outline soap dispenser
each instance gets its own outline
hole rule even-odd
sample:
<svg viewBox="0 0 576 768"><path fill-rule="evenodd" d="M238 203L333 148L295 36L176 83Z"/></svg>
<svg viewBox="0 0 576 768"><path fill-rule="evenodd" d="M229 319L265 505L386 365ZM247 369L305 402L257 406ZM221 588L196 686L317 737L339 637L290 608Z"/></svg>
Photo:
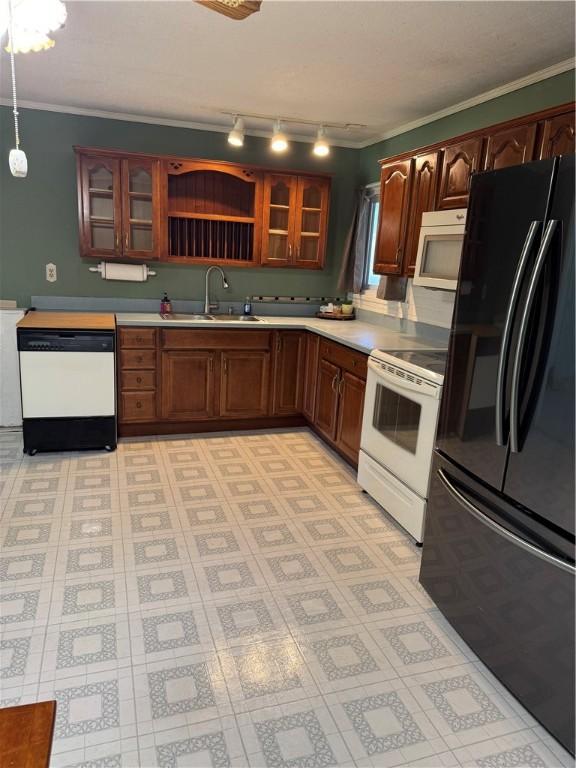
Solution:
<svg viewBox="0 0 576 768"><path fill-rule="evenodd" d="M172 314L172 307L171 302L166 292L164 292L164 295L161 301L160 308L160 314Z"/></svg>

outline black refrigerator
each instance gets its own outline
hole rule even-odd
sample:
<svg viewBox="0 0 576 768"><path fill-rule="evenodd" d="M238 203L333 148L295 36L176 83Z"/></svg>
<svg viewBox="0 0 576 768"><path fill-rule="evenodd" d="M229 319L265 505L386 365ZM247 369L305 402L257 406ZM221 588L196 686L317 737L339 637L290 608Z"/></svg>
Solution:
<svg viewBox="0 0 576 768"><path fill-rule="evenodd" d="M574 157L561 157L476 175L472 178L466 232L455 304L426 519L420 581L444 615L484 663L550 733L574 754L574 474L575 470L574 275Z"/></svg>

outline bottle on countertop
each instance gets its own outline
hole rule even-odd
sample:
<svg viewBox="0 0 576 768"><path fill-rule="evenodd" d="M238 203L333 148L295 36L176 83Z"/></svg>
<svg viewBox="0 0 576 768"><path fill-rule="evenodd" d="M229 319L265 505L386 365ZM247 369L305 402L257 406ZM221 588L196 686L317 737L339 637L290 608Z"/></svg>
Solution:
<svg viewBox="0 0 576 768"><path fill-rule="evenodd" d="M244 305L243 311L244 315L251 315L252 311L252 306L249 295L248 297L247 295Z"/></svg>
<svg viewBox="0 0 576 768"><path fill-rule="evenodd" d="M160 308L160 314L172 314L172 305L166 291L164 295L161 301Z"/></svg>

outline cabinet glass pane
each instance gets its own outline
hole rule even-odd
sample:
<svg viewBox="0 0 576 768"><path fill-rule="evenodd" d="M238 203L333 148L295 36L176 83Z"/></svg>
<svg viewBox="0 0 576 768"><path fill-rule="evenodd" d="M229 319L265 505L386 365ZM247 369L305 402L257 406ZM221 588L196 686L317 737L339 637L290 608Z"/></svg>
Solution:
<svg viewBox="0 0 576 768"><path fill-rule="evenodd" d="M106 191L113 191L113 173L107 168L103 166L97 166L89 170L89 188Z"/></svg>
<svg viewBox="0 0 576 768"><path fill-rule="evenodd" d="M90 227L91 237L91 244L92 248L100 250L103 249L110 250L114 250L114 227L102 224L96 224L92 223Z"/></svg>
<svg viewBox="0 0 576 768"><path fill-rule="evenodd" d="M316 186L311 186L304 189L303 194L303 207L310 208L321 208L321 201L322 197L320 188Z"/></svg>
<svg viewBox="0 0 576 768"><path fill-rule="evenodd" d="M318 260L318 256L319 238L315 236L311 236L307 237L302 237L298 257L299 261L307 261L314 262Z"/></svg>
<svg viewBox="0 0 576 768"><path fill-rule="evenodd" d="M427 236L424 245L421 264L421 276L457 280L459 267L463 241L463 235L453 235L435 236Z"/></svg>
<svg viewBox="0 0 576 768"><path fill-rule="evenodd" d="M288 240L287 235L275 234L270 234L269 237L268 260L278 260L287 261L287 250Z"/></svg>
<svg viewBox="0 0 576 768"><path fill-rule="evenodd" d="M302 211L302 231L304 232L319 233L320 229L320 211Z"/></svg>
<svg viewBox="0 0 576 768"><path fill-rule="evenodd" d="M152 193L152 177L150 172L142 168L134 168L129 170L129 191L134 192L150 194Z"/></svg>
<svg viewBox="0 0 576 768"><path fill-rule="evenodd" d="M288 206L290 202L290 189L282 180L272 186L270 202L275 205L283 205Z"/></svg>
<svg viewBox="0 0 576 768"><path fill-rule="evenodd" d="M289 210L285 208L281 208L277 209L270 209L270 223L269 228L272 230L282 230L287 232L288 228Z"/></svg>
<svg viewBox="0 0 576 768"><path fill-rule="evenodd" d="M130 246L132 250L145 251L152 250L152 230L150 226L130 224Z"/></svg>
<svg viewBox="0 0 576 768"><path fill-rule="evenodd" d="M90 208L90 217L113 220L114 214L113 200L112 195L106 195L90 194L89 200Z"/></svg>
<svg viewBox="0 0 576 768"><path fill-rule="evenodd" d="M142 221L152 221L152 199L133 197L130 200L130 218Z"/></svg>

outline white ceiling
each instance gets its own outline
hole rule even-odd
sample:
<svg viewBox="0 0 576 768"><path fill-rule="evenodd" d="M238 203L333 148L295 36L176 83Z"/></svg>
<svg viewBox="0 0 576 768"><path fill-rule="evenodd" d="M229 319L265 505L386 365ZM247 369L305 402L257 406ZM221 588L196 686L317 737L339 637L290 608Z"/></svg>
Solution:
<svg viewBox="0 0 576 768"><path fill-rule="evenodd" d="M17 56L18 89L21 100L168 120L227 126L230 119L220 111L274 114L327 122L367 124L365 129L330 131L332 138L353 142L375 140L386 132L574 56L574 4L570 2L506 2L423 2L264 0L260 13L238 23L188 1L67 0L68 16L66 27L55 34L56 46L49 52ZM9 97L8 55L2 50L1 97ZM248 120L249 128L265 130L269 124ZM298 126L292 131L305 137L314 129Z"/></svg>

